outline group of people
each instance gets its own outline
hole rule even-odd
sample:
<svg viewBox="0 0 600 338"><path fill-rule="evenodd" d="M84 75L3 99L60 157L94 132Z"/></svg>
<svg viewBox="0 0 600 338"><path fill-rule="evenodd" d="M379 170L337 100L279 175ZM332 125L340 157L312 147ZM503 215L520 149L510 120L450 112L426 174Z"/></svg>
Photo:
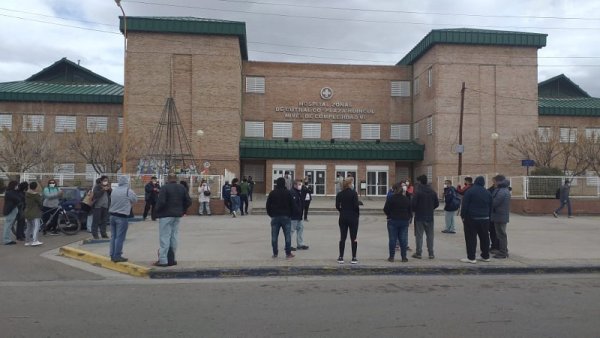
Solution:
<svg viewBox="0 0 600 338"><path fill-rule="evenodd" d="M231 216L235 218L238 214L242 216L249 214L248 207L249 209L249 201L252 201L252 196L255 183L251 176L244 176L241 181L237 178L233 178L231 183L227 180L221 189L221 195L225 206ZM210 195L206 195L204 198L200 198L201 208L204 208L198 214L202 215L206 209L204 203L209 202L209 198L205 198ZM208 208L207 214L210 215L210 208ZM201 196L204 195L206 190L203 190Z"/></svg>
<svg viewBox="0 0 600 338"><path fill-rule="evenodd" d="M60 193L55 191L54 187L55 183L52 179L43 191L43 196L40 194L38 182L24 182L10 181L6 189L3 213L5 218L4 222L3 241L3 245L16 245L18 240L24 242L24 246L38 246L43 244L38 237L42 223L43 210L47 209L57 200ZM12 226L16 221L16 241L11 238ZM53 233L57 233L56 224L52 226L49 224L47 229L44 229L44 235L48 229Z"/></svg>

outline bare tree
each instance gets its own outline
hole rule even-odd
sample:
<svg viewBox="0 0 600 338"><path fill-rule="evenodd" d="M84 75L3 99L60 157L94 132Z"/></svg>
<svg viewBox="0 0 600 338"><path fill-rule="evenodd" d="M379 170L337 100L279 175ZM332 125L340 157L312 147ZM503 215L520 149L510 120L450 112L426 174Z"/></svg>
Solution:
<svg viewBox="0 0 600 338"><path fill-rule="evenodd" d="M40 170L44 170L49 167L54 168L57 162L57 158L60 147L59 140L55 137L53 132L45 128L43 124L35 124L27 119L24 123L14 123L10 129L5 127L0 129L0 146L2 150L0 152L0 171L7 173L22 173L33 169ZM18 175L10 178L13 179L18 179Z"/></svg>
<svg viewBox="0 0 600 338"><path fill-rule="evenodd" d="M557 128L552 128L543 131L537 130L520 135L516 137L508 144L511 157L518 160L526 159L535 160L535 167L550 167L554 164L556 159L561 155L562 150L560 146L560 135Z"/></svg>
<svg viewBox="0 0 600 338"><path fill-rule="evenodd" d="M600 176L600 134L593 133L590 135L586 135L583 146L583 153L588 165L588 169L592 170L597 175L595 176Z"/></svg>
<svg viewBox="0 0 600 338"><path fill-rule="evenodd" d="M562 169L565 174L569 173L570 176L579 176L585 173L590 166L590 162L587 155L587 149L589 145L589 141L585 136L585 135L569 128L569 133L562 138L559 143L560 153L561 154L560 158Z"/></svg>

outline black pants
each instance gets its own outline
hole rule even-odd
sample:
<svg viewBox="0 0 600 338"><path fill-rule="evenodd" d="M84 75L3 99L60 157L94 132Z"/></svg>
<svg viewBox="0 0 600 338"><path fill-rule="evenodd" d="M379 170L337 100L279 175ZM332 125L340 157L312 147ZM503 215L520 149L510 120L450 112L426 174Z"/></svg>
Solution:
<svg viewBox="0 0 600 338"><path fill-rule="evenodd" d="M242 215L247 214L248 212L248 206L249 204L248 199L248 195L242 194L240 194L240 210Z"/></svg>
<svg viewBox="0 0 600 338"><path fill-rule="evenodd" d="M57 208L47 207L42 207L42 217L43 225L46 225L47 223L50 219L53 214L55 215L54 216L48 225L43 229L45 235L46 230L47 231L57 231L57 227L58 213L54 214L54 212L55 212Z"/></svg>
<svg viewBox="0 0 600 338"><path fill-rule="evenodd" d="M24 212L20 210L17 216L16 236L17 240L25 240L25 232L26 222L23 213Z"/></svg>
<svg viewBox="0 0 600 338"><path fill-rule="evenodd" d="M153 200L146 200L143 214L143 219L146 219L148 215L149 210L150 212L151 218L153 221L156 220L155 213L155 206L156 202Z"/></svg>
<svg viewBox="0 0 600 338"><path fill-rule="evenodd" d="M499 242L495 229L494 223L492 222L490 222L489 228L489 232L491 249L499 250Z"/></svg>
<svg viewBox="0 0 600 338"><path fill-rule="evenodd" d="M339 251L339 257L343 257L345 249L345 244L347 237L348 229L350 233L352 252L352 257L355 258L357 253L357 235L359 223L358 222L358 217L344 215L340 215L338 223L339 223L340 232Z"/></svg>
<svg viewBox="0 0 600 338"><path fill-rule="evenodd" d="M464 234L466 243L467 255L468 259L472 260L476 260L477 238L479 237L481 253L481 257L485 259L489 258L490 243L489 234L489 220L477 220L466 218L464 221Z"/></svg>
<svg viewBox="0 0 600 338"><path fill-rule="evenodd" d="M100 234L104 237L108 236L107 235L108 214L108 209L101 207L99 208L93 208L93 212L92 235L96 237L98 236L98 229L100 230Z"/></svg>
<svg viewBox="0 0 600 338"><path fill-rule="evenodd" d="M304 201L304 205L303 218L305 220L307 220L308 212L310 204L310 200L306 201Z"/></svg>

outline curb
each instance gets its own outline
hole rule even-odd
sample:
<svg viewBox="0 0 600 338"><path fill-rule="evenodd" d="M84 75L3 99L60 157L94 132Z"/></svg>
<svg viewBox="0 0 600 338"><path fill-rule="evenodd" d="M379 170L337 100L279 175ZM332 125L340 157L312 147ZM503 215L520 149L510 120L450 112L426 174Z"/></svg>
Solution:
<svg viewBox="0 0 600 338"><path fill-rule="evenodd" d="M148 277L150 269L134 264L128 262L122 263L116 263L111 261L110 258L86 251L67 246L64 246L59 249L59 255L88 263L92 265L105 268L130 275L136 277Z"/></svg>
<svg viewBox="0 0 600 338"><path fill-rule="evenodd" d="M362 266L332 267L309 266L301 267L267 267L245 268L225 268L166 270L151 269L147 275L152 279L198 279L221 278L266 277L289 277L312 276L369 276L374 275L389 276L396 275L400 276L405 275L495 275L522 274L535 274L600 273L600 266L582 265L584 266L539 266L517 267L392 267L366 267Z"/></svg>

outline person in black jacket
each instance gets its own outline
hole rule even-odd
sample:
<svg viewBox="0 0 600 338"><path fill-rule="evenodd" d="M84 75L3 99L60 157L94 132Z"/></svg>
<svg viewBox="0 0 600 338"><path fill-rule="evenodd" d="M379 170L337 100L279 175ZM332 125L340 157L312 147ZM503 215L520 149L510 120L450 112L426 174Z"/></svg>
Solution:
<svg viewBox="0 0 600 338"><path fill-rule="evenodd" d="M156 220L155 210L156 200L157 202L158 194L160 189L160 185L157 180L157 177L153 176L150 181L145 186L145 203L143 215L144 222L147 218L149 210L150 212L152 222Z"/></svg>
<svg viewBox="0 0 600 338"><path fill-rule="evenodd" d="M313 191L313 187L310 185L307 177L305 177L301 192L304 203L303 218L304 222L309 222L308 218L307 220L308 215L308 211L312 200Z"/></svg>
<svg viewBox="0 0 600 338"><path fill-rule="evenodd" d="M429 257L429 259L434 259L434 216L433 218L434 211L439 205L439 201L436 193L427 182L427 176L422 175L417 178L419 185L415 188L415 193L411 201L411 206L414 213L415 225L416 250L412 257L421 260L423 236L425 232L427 239L427 246Z"/></svg>
<svg viewBox="0 0 600 338"><path fill-rule="evenodd" d="M293 209L291 219L291 237L293 237L293 233L296 232L296 235L297 250L306 250L310 247L304 245L303 236L303 230L304 228L302 218L304 207L304 199L302 195L302 192L304 188L303 185L302 180L298 179L294 183L294 185L290 192L293 202ZM291 247L292 252L296 250L296 248Z"/></svg>
<svg viewBox="0 0 600 338"><path fill-rule="evenodd" d="M461 216L464 226L464 233L466 244L467 257L460 260L462 262L476 264L476 257L477 237L479 237L480 243L482 261L489 262L489 252L490 248L489 229L490 218L492 210L492 196L488 190L484 187L486 181L482 176L478 176L475 180L474 185L467 190L462 201L461 212Z"/></svg>
<svg viewBox="0 0 600 338"><path fill-rule="evenodd" d="M11 227L17 216L18 215L19 205L21 201L19 194L16 190L18 183L17 181L10 181L7 186L4 199L3 215L5 216L4 222L3 235L3 245L13 245L17 243L11 239Z"/></svg>
<svg viewBox="0 0 600 338"><path fill-rule="evenodd" d="M277 258L278 254L278 238L280 230L282 228L285 240L285 246L286 258L289 259L295 257L291 252L291 218L293 211L293 201L290 192L286 187L286 183L285 178L279 177L276 181L276 188L269 193L266 203L266 208L268 216L271 218L271 235L273 258Z"/></svg>
<svg viewBox="0 0 600 338"><path fill-rule="evenodd" d="M402 262L407 262L408 232L408 226L411 222L412 216L411 202L407 195L405 190L402 189L401 183L396 183L393 188L393 192L391 196L387 198L383 210L387 217L387 223L389 242L389 254L388 261L393 262L396 249L396 243L399 242L401 251Z"/></svg>
<svg viewBox="0 0 600 338"><path fill-rule="evenodd" d="M359 205L358 196L354 188L354 178L348 178L343 181L342 190L336 196L336 208L339 212L339 218L338 223L340 230L339 252L338 263L343 265L344 261L345 242L346 242L348 230L350 231L351 244L352 248L352 257L351 264L357 264L357 235L359 224Z"/></svg>
<svg viewBox="0 0 600 338"><path fill-rule="evenodd" d="M159 253L159 259L154 265L162 267L169 265L168 256L169 249L171 249L174 257L177 249L178 239L178 227L181 217L186 214L188 209L192 202L187 189L182 185L177 183L177 177L174 173L167 176L168 183L160 189L156 206L156 216L159 220L159 242L160 246ZM176 264L173 256L172 265Z"/></svg>
<svg viewBox="0 0 600 338"><path fill-rule="evenodd" d="M29 183L25 181L18 184L17 191L21 200L19 204L19 211L17 216L17 220L16 235L17 241L25 241L25 231L26 223L24 215L25 205L26 199L25 195L29 187Z"/></svg>

